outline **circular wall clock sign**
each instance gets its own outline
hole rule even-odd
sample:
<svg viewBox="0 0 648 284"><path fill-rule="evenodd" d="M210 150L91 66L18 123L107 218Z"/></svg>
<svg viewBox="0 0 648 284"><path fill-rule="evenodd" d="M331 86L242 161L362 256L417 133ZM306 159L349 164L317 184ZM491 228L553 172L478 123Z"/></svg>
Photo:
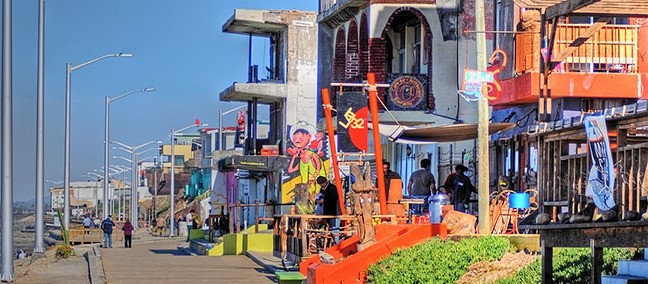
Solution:
<svg viewBox="0 0 648 284"><path fill-rule="evenodd" d="M389 89L389 95L392 101L399 106L404 108L408 108L416 106L423 100L423 94L424 92L422 83L416 78L412 76L405 75L397 78L393 81Z"/></svg>

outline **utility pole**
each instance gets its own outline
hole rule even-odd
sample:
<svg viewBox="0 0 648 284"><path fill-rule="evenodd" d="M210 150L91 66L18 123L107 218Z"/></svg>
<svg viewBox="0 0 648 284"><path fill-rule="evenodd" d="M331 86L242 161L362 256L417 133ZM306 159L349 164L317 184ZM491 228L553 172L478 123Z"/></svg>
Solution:
<svg viewBox="0 0 648 284"><path fill-rule="evenodd" d="M481 90L482 94L478 101L478 194L479 234L490 234L489 201L489 151L488 153L489 141L488 128L489 122L488 103L486 97L486 90L485 85L483 82ZM477 48L477 67L478 71L486 71L486 48L485 19L484 0L476 0L475 5L476 46Z"/></svg>

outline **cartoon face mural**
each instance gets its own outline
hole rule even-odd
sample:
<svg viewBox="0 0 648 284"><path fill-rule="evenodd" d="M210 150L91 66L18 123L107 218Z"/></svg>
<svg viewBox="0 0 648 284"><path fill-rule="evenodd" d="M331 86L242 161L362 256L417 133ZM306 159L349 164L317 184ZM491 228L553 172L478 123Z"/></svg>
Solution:
<svg viewBox="0 0 648 284"><path fill-rule="evenodd" d="M320 189L315 180L320 176L328 177L329 163L325 153L326 137L322 132L318 132L315 127L302 120L289 128L289 141L286 152L291 158L288 167L284 173L286 177L282 186L282 202L286 203L291 202L294 195L294 187L298 184L302 183L308 185L310 196L316 196Z"/></svg>

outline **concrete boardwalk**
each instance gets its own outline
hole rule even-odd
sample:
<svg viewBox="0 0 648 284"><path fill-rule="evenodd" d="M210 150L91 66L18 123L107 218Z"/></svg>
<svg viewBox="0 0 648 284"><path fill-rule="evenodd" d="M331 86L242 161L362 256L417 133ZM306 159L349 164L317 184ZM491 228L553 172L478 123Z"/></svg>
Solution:
<svg viewBox="0 0 648 284"><path fill-rule="evenodd" d="M186 255L176 248L182 241L174 240L164 240L155 242L141 242L133 243L133 247L129 249L124 248L116 244L110 249L101 249L101 257L107 283L157 283L273 283L274 275L268 273L246 256L228 256L214 257Z"/></svg>

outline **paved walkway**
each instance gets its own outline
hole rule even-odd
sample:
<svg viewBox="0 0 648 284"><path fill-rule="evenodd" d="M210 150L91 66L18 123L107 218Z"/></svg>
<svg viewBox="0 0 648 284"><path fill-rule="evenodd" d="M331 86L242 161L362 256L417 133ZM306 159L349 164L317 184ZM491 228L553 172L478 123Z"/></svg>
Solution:
<svg viewBox="0 0 648 284"><path fill-rule="evenodd" d="M155 242L141 242L133 243L133 248L127 249L116 245L110 249L101 249L101 257L107 283L136 283L140 284L151 283L273 283L274 275L268 273L246 256L228 256L214 257L186 255L178 250L177 246L182 243L177 240L163 240Z"/></svg>

